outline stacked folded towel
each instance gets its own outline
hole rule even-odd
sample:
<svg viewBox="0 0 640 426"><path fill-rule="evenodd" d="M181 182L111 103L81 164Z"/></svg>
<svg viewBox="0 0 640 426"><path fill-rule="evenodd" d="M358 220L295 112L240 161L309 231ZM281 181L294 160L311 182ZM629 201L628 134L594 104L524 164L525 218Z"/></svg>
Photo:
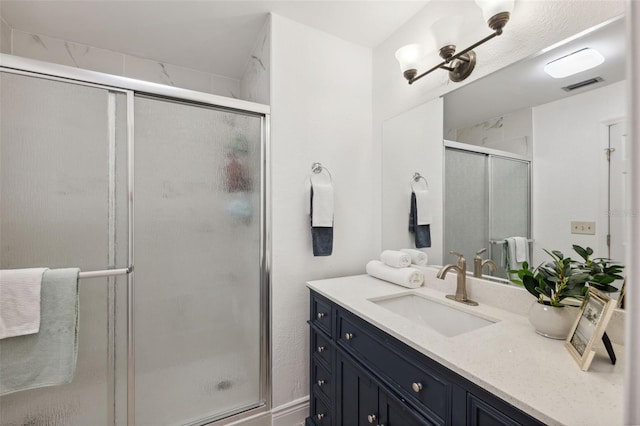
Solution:
<svg viewBox="0 0 640 426"><path fill-rule="evenodd" d="M411 258L411 264L422 266L423 266L427 265L428 261L428 256L426 253L419 250L413 249L401 249L400 251L408 254Z"/></svg>
<svg viewBox="0 0 640 426"><path fill-rule="evenodd" d="M415 288L419 287L423 284L424 278L422 271L411 267L412 259L411 255L402 251L386 250L380 254L380 260L373 260L367 263L366 268L366 272L371 276L399 285L410 288Z"/></svg>
<svg viewBox="0 0 640 426"><path fill-rule="evenodd" d="M392 267L399 268L403 268L407 267L411 265L411 256L408 254L401 251L389 250L384 250L380 256L380 260L387 265Z"/></svg>

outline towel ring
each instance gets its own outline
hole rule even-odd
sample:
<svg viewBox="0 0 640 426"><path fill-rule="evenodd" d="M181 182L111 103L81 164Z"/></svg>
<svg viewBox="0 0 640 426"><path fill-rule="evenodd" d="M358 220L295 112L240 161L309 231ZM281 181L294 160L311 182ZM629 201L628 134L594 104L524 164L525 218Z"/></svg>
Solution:
<svg viewBox="0 0 640 426"><path fill-rule="evenodd" d="M424 176L417 172L415 172L411 181L410 182L411 189L414 190L414 184L419 181L422 180L425 182L426 188L428 190L429 190L429 186L428 182Z"/></svg>
<svg viewBox="0 0 640 426"><path fill-rule="evenodd" d="M328 173L330 183L332 183L332 176L328 168L324 167L321 163L317 162L314 162L311 167L313 174L319 174L323 172L321 171L326 171L327 175ZM312 178L313 176L312 174L309 179L311 184L313 184Z"/></svg>

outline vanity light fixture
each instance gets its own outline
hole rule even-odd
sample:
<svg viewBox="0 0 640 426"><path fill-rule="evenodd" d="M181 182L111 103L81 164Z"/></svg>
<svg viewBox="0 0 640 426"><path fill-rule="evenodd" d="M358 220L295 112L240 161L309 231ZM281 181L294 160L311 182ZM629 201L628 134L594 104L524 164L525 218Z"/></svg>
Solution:
<svg viewBox="0 0 640 426"><path fill-rule="evenodd" d="M457 29L456 18L450 18L450 22L446 25L441 25L447 21L441 20L436 22L431 29L440 47L439 54L443 61L425 72L418 74L417 64L423 57L420 44L410 44L397 50L395 56L399 63L404 76L410 84L439 68L449 71L449 79L454 82L460 82L470 75L476 65L476 55L473 49L502 34L504 26L508 23L515 0L475 0L476 4L482 9L483 15L488 25L494 32L490 35L457 53L455 44L453 44L452 35Z"/></svg>
<svg viewBox="0 0 640 426"><path fill-rule="evenodd" d="M584 48L547 63L544 68L544 71L552 77L557 79L567 77L593 68L601 64L605 61L604 57L596 50L591 48Z"/></svg>

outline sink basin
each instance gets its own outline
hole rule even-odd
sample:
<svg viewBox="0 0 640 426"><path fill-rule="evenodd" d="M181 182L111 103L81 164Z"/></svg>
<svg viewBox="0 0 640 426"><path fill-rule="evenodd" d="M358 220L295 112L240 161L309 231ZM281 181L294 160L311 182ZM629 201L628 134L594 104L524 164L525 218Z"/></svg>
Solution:
<svg viewBox="0 0 640 426"><path fill-rule="evenodd" d="M413 293L408 294L404 294L378 299L369 299L374 303L423 326L427 327L445 336L450 337L478 329L496 323L494 321L469 313L424 297Z"/></svg>

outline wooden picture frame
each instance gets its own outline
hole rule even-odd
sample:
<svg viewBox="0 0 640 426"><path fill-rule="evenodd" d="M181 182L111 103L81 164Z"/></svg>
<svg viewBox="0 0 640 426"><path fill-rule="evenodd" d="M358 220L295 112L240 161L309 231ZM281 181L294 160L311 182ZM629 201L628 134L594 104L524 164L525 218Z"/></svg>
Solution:
<svg viewBox="0 0 640 426"><path fill-rule="evenodd" d="M623 309L625 309L625 296L626 290L625 292L626 280L626 276L621 287L619 295L616 306L616 308Z"/></svg>
<svg viewBox="0 0 640 426"><path fill-rule="evenodd" d="M614 301L608 296L590 286L582 304L578 315L565 342L565 346L583 371L587 371L592 361L595 354L594 346L601 340L611 316L613 309Z"/></svg>

